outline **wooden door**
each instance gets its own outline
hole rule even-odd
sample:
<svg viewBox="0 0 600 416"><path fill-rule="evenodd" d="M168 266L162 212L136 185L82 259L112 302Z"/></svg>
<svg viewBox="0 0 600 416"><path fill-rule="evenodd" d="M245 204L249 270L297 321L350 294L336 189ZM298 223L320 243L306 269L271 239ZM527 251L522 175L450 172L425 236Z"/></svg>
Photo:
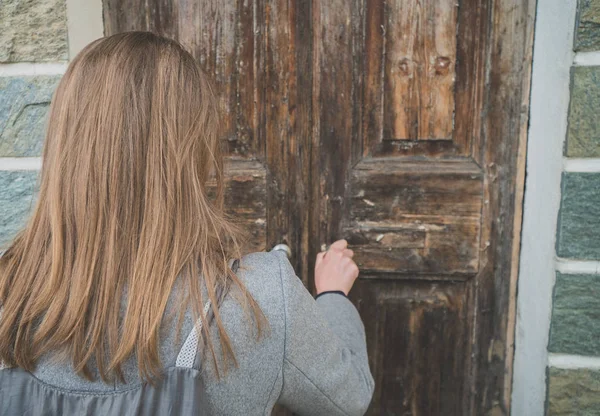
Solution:
<svg viewBox="0 0 600 416"><path fill-rule="evenodd" d="M217 82L225 105L229 152L228 209L243 220L253 236L249 250L263 250L283 241L292 247L295 270L311 290L315 254L326 244L344 236L351 244L362 273L351 295L365 322L371 365L377 386L369 415L500 415L509 413L515 286L519 242L534 2L525 0L251 0L103 0L106 35L128 30L152 30L174 38L186 45Z"/></svg>

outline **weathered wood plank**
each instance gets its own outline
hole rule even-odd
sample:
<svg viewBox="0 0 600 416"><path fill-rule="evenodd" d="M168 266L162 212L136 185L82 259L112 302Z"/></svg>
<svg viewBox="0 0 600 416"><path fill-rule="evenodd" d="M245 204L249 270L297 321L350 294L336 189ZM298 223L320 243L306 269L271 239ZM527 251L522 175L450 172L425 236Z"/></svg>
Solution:
<svg viewBox="0 0 600 416"><path fill-rule="evenodd" d="M476 386L472 399L470 414L510 415L510 392L507 367L511 365L507 360L510 355L507 350L508 332L514 325L507 320L515 315L509 312L511 293L515 288L511 281L517 259L514 255L515 234L520 232L520 226L515 209L520 201L523 185L523 176L517 173L524 168L525 159L521 157L527 128L527 99L530 89L531 57L535 9L535 1L515 0L490 0L491 16L489 38L485 44L489 45L489 59L486 64L489 71L484 116L482 120L482 143L480 155L476 155L484 171L484 199L481 244L481 271L474 289L476 302L472 309L475 314L474 366L473 379Z"/></svg>
<svg viewBox="0 0 600 416"><path fill-rule="evenodd" d="M363 90L364 107L361 130L363 145L363 156L366 157L374 153L380 153L374 150L384 140L383 131L383 114L384 110L383 93L384 47L384 30L385 8L382 1L370 1L366 3L364 34L364 58Z"/></svg>
<svg viewBox="0 0 600 416"><path fill-rule="evenodd" d="M245 252L262 251L266 249L266 217L267 213L266 198L267 191L266 180L266 170L262 164L255 161L236 158L227 160L225 172L225 198L224 205L226 211L247 234L247 239L243 248ZM208 181L207 185L209 196L213 195L215 184Z"/></svg>
<svg viewBox="0 0 600 416"><path fill-rule="evenodd" d="M472 163L457 162L412 162L400 163L389 160L368 160L358 165L351 173L350 186L351 192L349 214L344 232L357 254L357 260L364 269L409 273L474 273L478 266L479 240L482 200L482 176L477 166Z"/></svg>
<svg viewBox="0 0 600 416"><path fill-rule="evenodd" d="M350 184L352 202L349 221L404 221L421 216L459 217L478 221L481 217L482 193L482 173L471 163L431 162L413 163L405 162L380 161L359 164L351 173Z"/></svg>
<svg viewBox="0 0 600 416"><path fill-rule="evenodd" d="M351 194L349 211L344 230L344 234L355 251L357 261L363 269L403 273L439 273L444 274L467 273L472 274L478 270L480 228L483 190L481 172L475 164L466 162L412 162L400 163L389 160L369 160L360 164L352 171L350 181Z"/></svg>
<svg viewBox="0 0 600 416"><path fill-rule="evenodd" d="M454 97L453 90L455 75L457 7L456 0L436 0L416 1L394 0L385 2L384 33L385 50L384 129L384 138L406 140L451 139L453 130Z"/></svg>
<svg viewBox="0 0 600 416"><path fill-rule="evenodd" d="M314 42L314 58L313 75L315 79L314 90L313 112L315 119L315 132L318 138L319 154L318 172L314 185L319 188L316 192L318 199L318 231L319 245L311 247L316 252L322 244L328 244L342 236L342 224L347 208L344 204L346 193L346 182L351 163L352 142L359 137L355 110L358 92L354 77L355 58L354 51L353 19L358 15L356 10L362 2L355 0L313 1Z"/></svg>
<svg viewBox="0 0 600 416"><path fill-rule="evenodd" d="M439 6L439 2L404 2L400 0L389 3L378 0L366 2L366 10L364 42L364 116L362 122L363 154L373 156L425 156L440 158L476 155L474 160L479 161L477 150L481 145L481 120L485 90L486 39L489 28L489 14L486 4L476 0L444 1L438 13L430 11ZM448 75L435 74L435 59L429 61L429 67L422 63L423 56L437 52L430 47L419 51L418 47L431 40L445 45L444 49L453 51ZM418 130L427 124L419 123L421 114L427 115L433 129L445 127L449 134L443 135L428 134L422 138ZM441 123L428 116L437 108L448 107L446 117L447 123ZM430 21L418 30L414 27L427 11L434 14ZM448 19L440 25L435 26L439 13L449 14L454 21L453 26ZM441 95L435 93L432 101L428 98L435 87L446 92ZM436 103L436 107L428 107L423 100ZM448 63L440 54L438 63ZM412 12L418 18L411 20L407 17ZM390 22L399 30L388 30ZM415 70L420 74L421 78L415 76ZM420 91L430 87L431 91ZM400 68L405 69L403 77ZM444 32L438 36L436 31ZM424 77L425 83L419 81ZM413 49L408 49L412 43Z"/></svg>
<svg viewBox="0 0 600 416"><path fill-rule="evenodd" d="M376 391L367 415L393 414L398 415L463 415L463 390L466 385L462 382L466 377L464 348L468 343L469 335L467 330L466 313L467 304L465 283L440 282L372 280L359 279L349 297L357 306L365 324L367 342L370 352L370 366L374 375Z"/></svg>
<svg viewBox="0 0 600 416"><path fill-rule="evenodd" d="M453 275L458 273L463 274L474 275L478 267L479 252L478 239L481 224L477 221L461 221L441 225L433 223L426 223L419 225L408 225L404 227L397 225L392 229L383 224L357 224L344 230L344 234L355 253L355 260L361 269L367 271L377 271L387 273L401 273L414 275L435 273Z"/></svg>
<svg viewBox="0 0 600 416"><path fill-rule="evenodd" d="M264 10L265 34L265 73L264 77L265 99L265 116L266 162L269 174L268 213L268 244L287 243L292 249L293 255L292 262L299 277L309 286L310 265L314 265L309 247L310 225L310 202L313 197L310 182L311 178L307 175L314 163L312 151L311 123L312 111L312 70L311 19L310 8L302 1L272 0L266 2Z"/></svg>
<svg viewBox="0 0 600 416"><path fill-rule="evenodd" d="M480 163L480 149L482 145L481 128L481 121L484 115L484 100L487 93L486 88L486 70L488 43L488 33L491 23L489 19L489 1L473 0L461 0L459 5L456 61L455 106L453 143L458 147L460 154L473 157L476 162Z"/></svg>

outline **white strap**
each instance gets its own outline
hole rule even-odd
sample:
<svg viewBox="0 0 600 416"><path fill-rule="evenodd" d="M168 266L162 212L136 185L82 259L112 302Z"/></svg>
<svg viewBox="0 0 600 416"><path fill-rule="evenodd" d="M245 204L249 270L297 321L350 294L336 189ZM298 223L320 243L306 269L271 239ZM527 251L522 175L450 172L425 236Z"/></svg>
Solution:
<svg viewBox="0 0 600 416"><path fill-rule="evenodd" d="M1 359L0 361L0 370L2 370L6 368L8 368L8 365L7 367ZM4 307L0 308L0 319L1 319L3 308ZM0 255L2 254L1 252Z"/></svg>
<svg viewBox="0 0 600 416"><path fill-rule="evenodd" d="M193 367L198 348L199 336L198 332L202 327L202 321L200 317L186 339L176 359L176 367L192 368ZM203 310L203 315L205 318L211 305L210 299L208 300Z"/></svg>

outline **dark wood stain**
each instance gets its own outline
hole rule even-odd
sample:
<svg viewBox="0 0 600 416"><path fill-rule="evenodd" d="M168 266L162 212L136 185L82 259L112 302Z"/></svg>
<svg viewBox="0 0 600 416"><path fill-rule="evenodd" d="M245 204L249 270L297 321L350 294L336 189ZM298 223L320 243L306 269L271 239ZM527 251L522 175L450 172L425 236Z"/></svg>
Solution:
<svg viewBox="0 0 600 416"><path fill-rule="evenodd" d="M513 233L519 232L514 208L523 185L517 174L524 159L520 153L525 135L531 54L534 2L526 0L444 0L184 0L103 0L106 35L128 30L152 30L180 40L215 80L225 107L225 138L230 156L226 200L229 212L239 218L252 237L247 250L264 250L279 242L289 243L294 253L292 262L300 278L313 291L314 256L324 245L342 237L348 238L363 272L351 295L365 322L370 359L377 385L369 415L509 415L510 394L509 312L511 295L510 275L515 266ZM273 414L288 414L277 408Z"/></svg>

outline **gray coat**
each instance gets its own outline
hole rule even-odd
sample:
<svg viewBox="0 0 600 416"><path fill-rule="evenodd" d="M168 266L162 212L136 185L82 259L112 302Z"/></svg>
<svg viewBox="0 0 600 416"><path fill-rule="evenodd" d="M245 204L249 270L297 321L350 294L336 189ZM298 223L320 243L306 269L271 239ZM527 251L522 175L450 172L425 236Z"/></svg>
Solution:
<svg viewBox="0 0 600 416"><path fill-rule="evenodd" d="M161 344L161 355L165 368L165 376L156 387L140 381L135 362L132 358L125 367L126 383L108 385L99 381L91 382L78 377L68 365L58 363L50 357L43 357L33 374L14 368L0 370L0 415L77 414L158 414L268 415L277 402L300 415L363 415L373 395L374 382L369 369L363 324L356 309L346 297L336 293L322 295L315 301L300 282L284 253L255 253L244 257L237 273L261 307L269 323L269 334L258 342L241 308L235 300L227 297L221 306L221 314L227 331L231 338L239 365L218 381L211 364L202 363L201 354L196 353L197 345L191 314L186 315L182 334L190 334L178 340L173 328L164 331ZM169 309L173 307L174 298L172 293Z"/></svg>

